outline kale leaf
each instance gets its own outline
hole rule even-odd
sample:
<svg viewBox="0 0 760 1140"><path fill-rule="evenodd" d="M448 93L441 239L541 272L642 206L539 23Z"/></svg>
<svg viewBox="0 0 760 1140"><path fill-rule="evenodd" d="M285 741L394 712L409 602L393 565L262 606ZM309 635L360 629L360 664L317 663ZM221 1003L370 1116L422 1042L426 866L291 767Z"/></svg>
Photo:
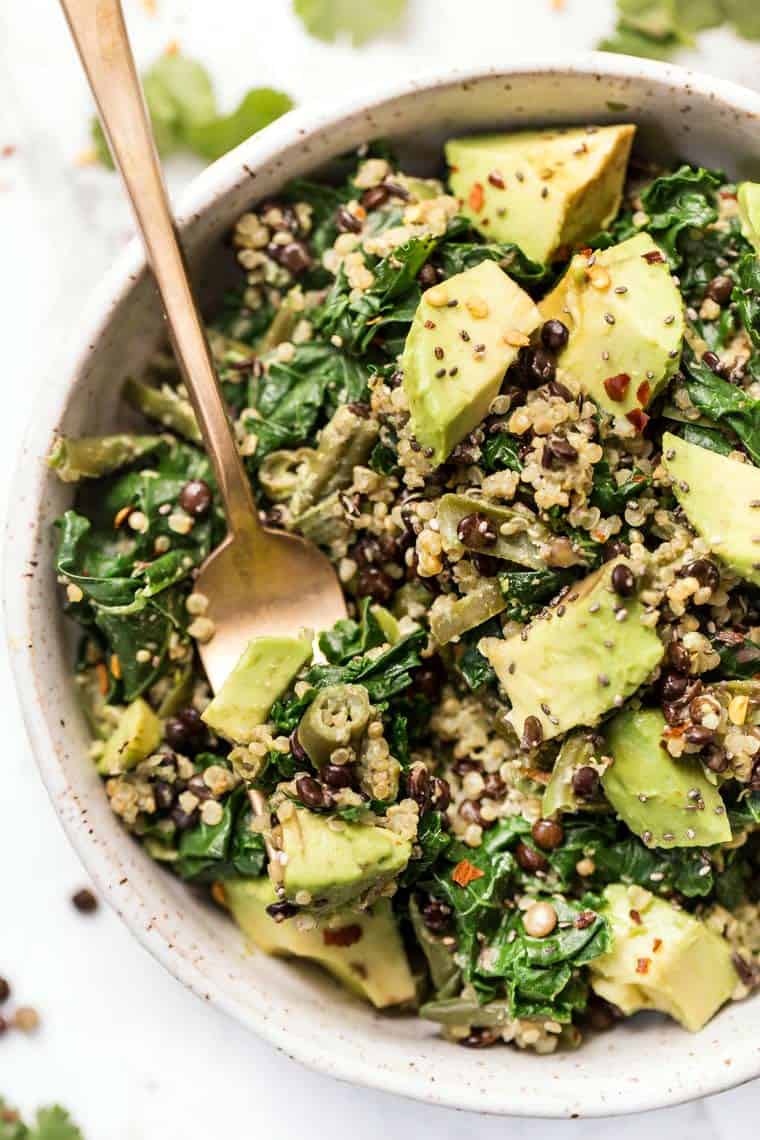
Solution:
<svg viewBox="0 0 760 1140"><path fill-rule="evenodd" d="M362 598L358 622L349 618L338 620L332 629L319 635L319 647L329 663L333 665L341 665L356 656L385 643L386 638L377 620L370 610L371 598Z"/></svg>
<svg viewBox="0 0 760 1140"><path fill-rule="evenodd" d="M463 651L457 659L457 667L470 690L474 692L486 685L496 683L496 674L493 668L477 647L480 639L487 636L492 637L498 637L502 635L501 625L498 618L492 618L474 629L466 632L461 639Z"/></svg>
<svg viewBox="0 0 760 1140"><path fill-rule="evenodd" d="M700 424L678 423L674 425L673 430L685 441L722 455L728 455L733 449L731 442L724 433L717 429L709 428Z"/></svg>
<svg viewBox="0 0 760 1140"><path fill-rule="evenodd" d="M257 417L244 416L244 427L258 440L251 462L255 468L274 450L293 447L314 442L316 432L341 405L361 400L366 394L367 370L360 361L350 358L329 344L310 342L297 346L293 357L288 361L272 361L255 394L253 402Z"/></svg>
<svg viewBox="0 0 760 1140"><path fill-rule="evenodd" d="M539 570L509 570L498 575L500 586L508 605L503 613L508 619L524 623L527 622L558 594L560 590L575 579L571 571L559 569L541 569Z"/></svg>
<svg viewBox="0 0 760 1140"><path fill-rule="evenodd" d="M520 438L508 432L498 432L488 436L482 447L482 465L487 474L507 469L518 473L522 471L523 464L520 458L520 449L523 445Z"/></svg>
<svg viewBox="0 0 760 1140"><path fill-rule="evenodd" d="M420 652L427 640L424 630L416 630L379 654L368 656L358 655L341 665L330 664L312 666L304 676L304 681L312 687L300 698L291 695L278 698L272 706L270 717L279 732L289 734L296 726L318 691L329 685L356 683L365 687L373 704L383 704L410 687L412 680L411 671L421 664Z"/></svg>
<svg viewBox="0 0 760 1140"><path fill-rule="evenodd" d="M713 647L718 653L720 657L720 664L717 671L723 679L750 679L760 673L760 645L746 636L744 639L735 644L717 639L713 640Z"/></svg>
<svg viewBox="0 0 760 1140"><path fill-rule="evenodd" d="M262 836L251 829L252 811L245 789L238 786L224 802L222 818L218 824L208 825L202 822L182 834L179 845L179 857L174 866L181 878L194 882L210 882L235 877L258 877L263 873L266 857ZM220 762L218 758L210 757L215 764Z"/></svg>
<svg viewBox="0 0 760 1140"><path fill-rule="evenodd" d="M588 987L577 977L577 970L603 954L611 946L612 936L607 919L582 900L578 902L565 900L553 896L550 902L557 914L558 923L554 933L544 938L532 937L525 932L522 913L518 911L507 912L494 936L480 953L477 970L489 979L504 979L512 1017L550 1017L561 1022L569 1022L575 1010L585 1007Z"/></svg>
<svg viewBox="0 0 760 1140"><path fill-rule="evenodd" d="M407 887L419 882L422 878L430 873L431 869L445 854L453 843L452 836L445 826L445 818L439 811L427 811L421 818L418 829L416 844L421 850L420 856L412 859L400 878L401 885Z"/></svg>
<svg viewBox="0 0 760 1140"><path fill-rule="evenodd" d="M760 351L760 257L753 252L742 257L738 264L736 272L737 283L733 293L733 300L736 304L739 315L755 350Z"/></svg>
<svg viewBox="0 0 760 1140"><path fill-rule="evenodd" d="M642 207L648 216L645 228L664 250L673 269L679 268L683 259L683 253L679 243L682 233L694 229L703 230L717 219L717 190L724 180L719 172L683 165L678 170L655 179L641 194Z"/></svg>
<svg viewBox="0 0 760 1140"><path fill-rule="evenodd" d="M686 383L687 391L692 404L705 416L716 423L729 427L738 437L755 463L760 464L760 402L713 372L703 361L699 361L690 349L685 349L683 357L683 365L687 374Z"/></svg>
<svg viewBox="0 0 760 1140"><path fill-rule="evenodd" d="M447 277L463 272L487 260L495 261L513 279L524 287L545 287L555 274L552 269L528 258L515 243L486 243L472 240L473 232L466 218L454 218L449 226L444 240L433 258ZM470 240L459 240L466 237Z"/></svg>
<svg viewBox="0 0 760 1140"><path fill-rule="evenodd" d="M625 479L621 484L616 480L606 460L602 459L594 465L591 501L604 515L622 514L628 502L637 498L652 482L646 475L635 470L627 474Z"/></svg>
<svg viewBox="0 0 760 1140"><path fill-rule="evenodd" d="M311 314L312 323L319 336L327 340L340 336L344 350L355 355L365 355L382 330L383 337L392 336L389 344L394 346L392 325L398 326L395 335L405 337L419 303L421 292L416 276L434 250L439 239L429 236L409 239L382 259L366 258L374 279L368 288L358 294L352 287L342 266L322 305ZM395 348L387 353L392 357L396 355Z"/></svg>

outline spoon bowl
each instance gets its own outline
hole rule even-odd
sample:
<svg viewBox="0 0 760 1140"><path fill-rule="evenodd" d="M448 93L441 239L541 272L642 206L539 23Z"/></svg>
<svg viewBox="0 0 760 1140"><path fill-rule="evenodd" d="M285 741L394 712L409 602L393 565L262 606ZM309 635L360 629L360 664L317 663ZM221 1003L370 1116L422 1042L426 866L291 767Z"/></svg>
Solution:
<svg viewBox="0 0 760 1140"><path fill-rule="evenodd" d="M252 543L247 536L229 536L205 561L196 580L195 591L209 599L205 616L213 622L214 631L209 640L199 645L200 655L212 689L217 692L251 639L269 635L294 636L301 629L317 631L327 628L346 615L345 600L333 567L325 555L310 543L295 535L261 529Z"/></svg>

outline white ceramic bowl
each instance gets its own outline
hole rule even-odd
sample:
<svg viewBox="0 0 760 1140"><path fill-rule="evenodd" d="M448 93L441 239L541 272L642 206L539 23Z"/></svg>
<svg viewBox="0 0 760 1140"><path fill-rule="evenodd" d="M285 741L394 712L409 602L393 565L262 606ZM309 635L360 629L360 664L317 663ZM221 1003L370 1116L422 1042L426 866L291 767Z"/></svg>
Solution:
<svg viewBox="0 0 760 1140"><path fill-rule="evenodd" d="M641 1018L587 1043L580 1051L544 1058L505 1049L471 1052L442 1042L432 1025L413 1018L381 1017L313 970L246 953L234 925L151 861L117 824L87 754L88 734L71 683L71 648L64 629L52 561L52 522L71 498L42 463L55 428L71 433L107 431L126 421L118 396L122 378L142 368L163 336L161 313L139 249L132 245L101 284L67 355L53 370L24 449L13 493L7 547L7 617L15 672L29 733L44 781L69 836L98 887L145 946L180 980L290 1055L327 1074L452 1107L526 1116L605 1115L658 1107L724 1089L760 1075L760 998L728 1007L696 1037L657 1017ZM397 138L405 162L423 171L437 161L443 137L462 130L634 119L640 126L639 147L658 160L678 156L727 169L732 176L757 176L760 169L760 94L673 67L608 54L463 74L448 72L390 88L376 96L357 96L330 110L315 106L290 114L212 166L192 186L180 215L180 227L205 299L213 304L235 264L221 240L241 212L293 176L309 173L334 156L378 135Z"/></svg>

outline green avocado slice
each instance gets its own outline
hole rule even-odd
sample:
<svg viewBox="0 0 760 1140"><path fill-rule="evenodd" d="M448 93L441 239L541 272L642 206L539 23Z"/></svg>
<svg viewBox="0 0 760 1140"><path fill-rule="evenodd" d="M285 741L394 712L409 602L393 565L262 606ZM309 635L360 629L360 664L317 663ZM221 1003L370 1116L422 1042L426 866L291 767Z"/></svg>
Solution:
<svg viewBox="0 0 760 1140"><path fill-rule="evenodd" d="M288 900L313 911L327 912L343 906L372 890L379 890L397 876L406 866L411 855L411 844L389 829L374 825L332 819L303 808L295 808L286 820L280 823L277 845L287 856L282 871L282 883Z"/></svg>
<svg viewBox="0 0 760 1140"><path fill-rule="evenodd" d="M730 997L738 981L729 943L698 919L640 887L612 884L605 889L605 915L611 923L614 938L611 950L590 962L591 984L596 993L629 1015L645 1009L655 1009L670 1015L688 1030L695 1032L702 1028Z"/></svg>
<svg viewBox="0 0 760 1140"><path fill-rule="evenodd" d="M293 919L275 923L265 908L278 900L272 884L268 879L227 880L223 885L225 901L242 932L261 950L270 955L301 958L318 963L351 991L380 1008L412 1003L416 995L414 981L389 899L379 899L368 910L344 909L326 918L316 918L314 926L307 930L300 930Z"/></svg>
<svg viewBox="0 0 760 1140"><path fill-rule="evenodd" d="M405 343L401 365L404 390L409 401L416 440L431 451L434 464L442 464L457 444L483 420L500 387L507 369L540 321L540 313L530 297L494 262L488 259L424 292Z"/></svg>
<svg viewBox="0 0 760 1140"><path fill-rule="evenodd" d="M557 286L540 304L543 320L558 319L569 328L568 345L557 355L559 381L591 396L603 409L616 416L638 417L677 371L685 325L683 301L663 255L648 234L642 233L593 255L578 254Z"/></svg>
<svg viewBox="0 0 760 1140"><path fill-rule="evenodd" d="M539 720L545 741L579 725L594 726L604 714L630 696L647 678L663 657L664 647L654 630L642 624L645 609L635 596L621 598L611 587L612 572L626 560L618 557L576 585L557 604L545 610L518 634L507 639L483 638L479 644L480 651L488 658L513 706L506 717L520 737L528 716Z"/></svg>
<svg viewBox="0 0 760 1140"><path fill-rule="evenodd" d="M461 210L477 230L490 241L516 243L528 257L541 262L552 261L563 249L580 243L610 224L619 207L635 126L624 124L614 126L552 129L450 139L445 148L451 192L460 199Z"/></svg>
<svg viewBox="0 0 760 1140"><path fill-rule="evenodd" d="M744 182L739 185L737 192L739 211L742 223L742 233L755 248L760 257L760 183L754 182Z"/></svg>
<svg viewBox="0 0 760 1140"><path fill-rule="evenodd" d="M121 716L117 726L107 740L103 751L97 763L97 769L103 775L114 775L126 772L151 755L159 746L161 739L161 722L145 700L138 698L127 706Z"/></svg>
<svg viewBox="0 0 760 1140"><path fill-rule="evenodd" d="M311 638L263 637L251 641L218 693L203 712L203 720L215 731L236 743L249 743L253 738L255 728L266 721L272 704L288 687L300 669L310 658L312 651Z"/></svg>
<svg viewBox="0 0 760 1140"><path fill-rule="evenodd" d="M744 579L760 586L760 469L687 442L667 432L663 437L663 463L673 482L673 490L691 525L721 560Z"/></svg>
<svg viewBox="0 0 760 1140"><path fill-rule="evenodd" d="M627 710L614 717L606 727L606 742L613 761L601 777L605 794L619 816L647 845L665 848L705 846L729 842L732 836L728 815L718 790L707 779L697 757L672 758L662 746L662 735L667 725L660 710Z"/></svg>

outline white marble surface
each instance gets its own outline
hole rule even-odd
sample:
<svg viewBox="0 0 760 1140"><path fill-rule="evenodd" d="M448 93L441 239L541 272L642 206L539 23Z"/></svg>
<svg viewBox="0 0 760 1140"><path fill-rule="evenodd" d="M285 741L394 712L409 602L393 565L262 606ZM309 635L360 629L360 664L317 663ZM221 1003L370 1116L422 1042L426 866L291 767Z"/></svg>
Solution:
<svg viewBox="0 0 760 1140"><path fill-rule="evenodd" d="M585 1140L614 1134L622 1140L666 1133L702 1140L735 1136L752 1126L760 1085L751 1085L710 1100L618 1122L513 1123L419 1105L343 1085L303 1070L188 994L139 948L106 906L90 919L79 916L67 900L84 878L40 785L18 713L7 661L0 659L3 729L0 832L0 973L12 981L18 1000L39 1008L43 1027L33 1039L10 1033L0 1041L0 1094L26 1108L57 1099L71 1108L91 1140L200 1140L229 1131L294 1138L317 1127L334 1140L374 1140L392 1133L420 1138L522 1136L549 1140L571 1129ZM17 441L44 392L40 386L51 351L77 319L84 297L130 234L130 219L114 176L76 163L87 142L88 97L56 6L51 0L0 0L0 276L3 410L0 419L0 485L9 489ZM464 11L461 0L410 0L411 15L405 33L357 52L308 40L290 12L290 0L158 0L154 15L146 2L124 0L139 59L147 63L172 40L210 66L224 104L231 104L248 85L267 83L287 89L300 101L345 92L371 78L409 73L422 61L494 62L540 51L571 52L589 47L610 25L613 0L567 0L559 13L549 0L471 0ZM760 48L717 31L704 37L699 52L684 58L737 81L760 83ZM173 160L168 175L176 192L198 168L191 160Z"/></svg>

